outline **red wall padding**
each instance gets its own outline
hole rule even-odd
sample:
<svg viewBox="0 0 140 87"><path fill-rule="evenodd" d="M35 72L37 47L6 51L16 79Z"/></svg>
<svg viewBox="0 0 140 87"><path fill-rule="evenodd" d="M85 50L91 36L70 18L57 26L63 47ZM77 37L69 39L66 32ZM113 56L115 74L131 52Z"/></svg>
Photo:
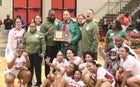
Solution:
<svg viewBox="0 0 140 87"><path fill-rule="evenodd" d="M36 15L40 15L40 10L36 11L35 10L32 10L28 11L28 22L31 22L32 18L33 20Z"/></svg>
<svg viewBox="0 0 140 87"><path fill-rule="evenodd" d="M62 8L62 0L51 0L51 4L52 8Z"/></svg>
<svg viewBox="0 0 140 87"><path fill-rule="evenodd" d="M56 12L56 18L60 20L62 20L62 10L58 10L54 11Z"/></svg>
<svg viewBox="0 0 140 87"><path fill-rule="evenodd" d="M64 0L64 8L75 9L75 0Z"/></svg>
<svg viewBox="0 0 140 87"><path fill-rule="evenodd" d="M75 17L75 9L76 11L75 6L76 8L75 4L76 6L75 0L51 0L52 2L51 3L52 9L56 9L56 18L60 19L61 21L62 19L63 13L62 15L63 9L65 10L66 9L72 9L70 11L71 17ZM63 4L64 2L64 6L63 8Z"/></svg>
<svg viewBox="0 0 140 87"><path fill-rule="evenodd" d="M29 22L37 15L41 15L41 2L42 0L14 0L14 6L13 4L14 8L13 12L14 11L13 13L15 19L17 15L20 14L24 20L25 22ZM28 5L27 6L27 1L28 1ZM36 8L40 8L40 9L36 9Z"/></svg>
<svg viewBox="0 0 140 87"><path fill-rule="evenodd" d="M28 4L29 2L29 7L36 8L40 8L41 6L41 0L29 0Z"/></svg>
<svg viewBox="0 0 140 87"><path fill-rule="evenodd" d="M28 0L14 0L14 7L26 7L26 1Z"/></svg>
<svg viewBox="0 0 140 87"><path fill-rule="evenodd" d="M15 19L17 15L21 15L22 19L23 17L24 22L26 22L26 10L17 10L19 11L15 10L14 11L14 19Z"/></svg>

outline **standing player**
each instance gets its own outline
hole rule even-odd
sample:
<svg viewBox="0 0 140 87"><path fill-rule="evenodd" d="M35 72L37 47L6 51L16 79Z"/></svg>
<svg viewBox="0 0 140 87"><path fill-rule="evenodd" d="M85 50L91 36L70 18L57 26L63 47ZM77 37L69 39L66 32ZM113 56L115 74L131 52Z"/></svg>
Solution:
<svg viewBox="0 0 140 87"><path fill-rule="evenodd" d="M6 59L9 55L9 53L14 53L16 49L18 44L21 43L24 33L25 32L24 29L21 28L21 19L17 18L15 20L15 27L12 29L10 31L8 35L8 42L6 48L5 55L5 57Z"/></svg>

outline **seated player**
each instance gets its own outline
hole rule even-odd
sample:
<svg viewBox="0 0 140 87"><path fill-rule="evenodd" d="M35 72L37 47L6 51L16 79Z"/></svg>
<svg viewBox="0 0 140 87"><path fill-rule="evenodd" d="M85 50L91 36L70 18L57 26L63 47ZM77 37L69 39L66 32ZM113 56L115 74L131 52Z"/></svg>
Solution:
<svg viewBox="0 0 140 87"><path fill-rule="evenodd" d="M28 56L28 55L25 51L24 53L25 46L22 44L18 44L17 48L15 52L10 54L9 55L6 59L7 59L7 66L5 72L5 82L9 87L13 84L16 77L21 80L23 80L23 81L20 87L26 87L26 85L29 80L31 76L31 74L29 70L27 68L31 67L30 66L30 62Z"/></svg>

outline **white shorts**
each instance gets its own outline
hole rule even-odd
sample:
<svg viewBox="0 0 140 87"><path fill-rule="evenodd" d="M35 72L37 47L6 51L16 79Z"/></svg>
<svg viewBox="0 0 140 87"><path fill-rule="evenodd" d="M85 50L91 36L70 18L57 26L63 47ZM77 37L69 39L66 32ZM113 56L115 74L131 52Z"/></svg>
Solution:
<svg viewBox="0 0 140 87"><path fill-rule="evenodd" d="M22 69L20 70L12 70L6 69L4 73L4 75L9 74L7 73L11 73L16 77L17 77L19 73Z"/></svg>

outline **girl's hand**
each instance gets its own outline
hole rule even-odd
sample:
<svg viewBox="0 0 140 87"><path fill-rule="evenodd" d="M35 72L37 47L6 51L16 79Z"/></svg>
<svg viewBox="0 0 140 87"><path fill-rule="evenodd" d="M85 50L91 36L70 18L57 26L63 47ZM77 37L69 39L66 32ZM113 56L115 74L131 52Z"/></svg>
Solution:
<svg viewBox="0 0 140 87"><path fill-rule="evenodd" d="M48 64L50 63L50 57L47 57L45 60L47 65Z"/></svg>
<svg viewBox="0 0 140 87"><path fill-rule="evenodd" d="M25 58L28 58L28 53L24 52L23 55Z"/></svg>
<svg viewBox="0 0 140 87"><path fill-rule="evenodd" d="M39 56L42 58L44 58L44 54L42 52Z"/></svg>
<svg viewBox="0 0 140 87"><path fill-rule="evenodd" d="M120 74L117 70L116 72L115 77L117 81L119 80Z"/></svg>
<svg viewBox="0 0 140 87"><path fill-rule="evenodd" d="M14 57L17 58L21 55L20 54L17 49L14 54Z"/></svg>
<svg viewBox="0 0 140 87"><path fill-rule="evenodd" d="M99 50L104 50L105 48L103 46L99 46Z"/></svg>

